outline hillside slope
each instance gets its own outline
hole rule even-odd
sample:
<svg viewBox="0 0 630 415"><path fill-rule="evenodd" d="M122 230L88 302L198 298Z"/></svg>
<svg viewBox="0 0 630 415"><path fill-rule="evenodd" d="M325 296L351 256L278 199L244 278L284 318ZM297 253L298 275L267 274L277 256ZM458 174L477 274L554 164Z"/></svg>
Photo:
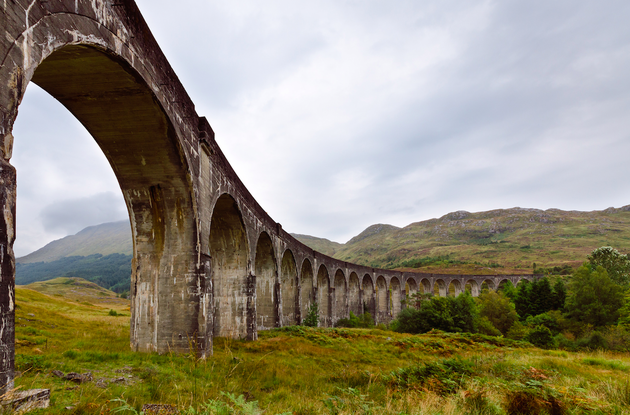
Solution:
<svg viewBox="0 0 630 415"><path fill-rule="evenodd" d="M410 224L402 228L385 225L374 225L335 250L334 257L341 260L382 268L406 268L414 260L422 258L447 258L469 264L497 264L507 269L530 271L533 263L545 267L566 265L575 266L584 261L586 255L599 246L611 245L623 252L630 252L630 205L618 209L612 208L601 211L587 212L514 208L472 213L461 211L453 212L438 218Z"/></svg>
<svg viewBox="0 0 630 415"><path fill-rule="evenodd" d="M49 243L42 248L27 255L16 259L16 263L52 262L65 257L76 256L87 256L95 254L100 254L106 256L112 254L117 254L132 255L133 249L130 226L129 221L120 221L91 226L86 228L77 233Z"/></svg>

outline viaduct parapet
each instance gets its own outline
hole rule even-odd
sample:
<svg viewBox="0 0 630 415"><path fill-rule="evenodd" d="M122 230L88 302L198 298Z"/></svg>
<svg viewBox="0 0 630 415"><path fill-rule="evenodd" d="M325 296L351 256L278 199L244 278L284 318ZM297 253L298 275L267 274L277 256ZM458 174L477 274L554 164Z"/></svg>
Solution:
<svg viewBox="0 0 630 415"><path fill-rule="evenodd" d="M3 213L0 217L0 388L13 386L14 342L14 257L16 186L16 170L10 163L14 137L11 132L28 83L33 81L63 104L89 131L107 157L120 185L129 212L133 241L130 344L133 350L149 352L188 351L190 338L195 340L201 358L212 353L212 337L221 336L256 339L259 330L300 323L313 301L318 303L321 325L329 326L352 313L372 312L378 322L388 322L402 309L406 296L415 292L460 293L468 283L475 296L484 282L492 289L509 280L515 284L532 276L472 276L407 273L371 268L339 261L318 253L297 241L270 218L242 184L214 140L214 132L206 119L197 115L195 107L156 42L133 0L8 0L0 3L0 206Z"/></svg>

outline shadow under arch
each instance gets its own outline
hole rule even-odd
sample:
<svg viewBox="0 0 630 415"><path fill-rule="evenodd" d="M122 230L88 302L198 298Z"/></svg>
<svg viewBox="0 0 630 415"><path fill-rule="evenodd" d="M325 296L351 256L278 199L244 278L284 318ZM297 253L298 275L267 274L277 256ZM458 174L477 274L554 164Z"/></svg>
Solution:
<svg viewBox="0 0 630 415"><path fill-rule="evenodd" d="M317 300L319 312L319 326L324 327L328 327L331 325L330 292L330 278L328 270L324 264L321 264L318 270L317 279Z"/></svg>
<svg viewBox="0 0 630 415"><path fill-rule="evenodd" d="M266 232L262 232L259 237L257 242L255 258L256 294L256 322L257 330L263 330L272 328L278 326L279 320L276 305L276 300L278 296L276 285L278 275L276 262L273 245L270 237Z"/></svg>
<svg viewBox="0 0 630 415"><path fill-rule="evenodd" d="M369 274L365 274L362 279L361 287L363 292L363 313L370 313L375 320L377 313L376 308L375 287L372 278Z"/></svg>
<svg viewBox="0 0 630 415"><path fill-rule="evenodd" d="M190 275L192 264L200 263L189 247L197 245L196 211L193 188L185 155L172 122L148 83L125 59L108 49L91 45L61 44L36 66L32 62L32 79L22 78L24 83L33 82L46 91L72 113L91 135L104 153L119 183L129 213L133 244L133 255L130 292L131 308L130 342L133 350L164 352L170 350L189 350L189 338L197 338L202 343L210 341L206 334L207 322L198 320L199 308L190 306L191 301L198 303L197 298L203 294L195 288L202 273L196 268L197 278L183 278L186 274ZM17 86L18 102L22 99L26 85ZM188 293L175 299L169 294L173 291Z"/></svg>
<svg viewBox="0 0 630 415"><path fill-rule="evenodd" d="M351 312L358 316L362 313L362 308L360 299L361 295L360 291L361 291L359 280L359 278L356 272L351 272L349 279L348 296L348 304L349 312Z"/></svg>
<svg viewBox="0 0 630 415"><path fill-rule="evenodd" d="M299 324L298 317L299 312L298 305L298 279L296 263L295 259L291 250L287 249L284 253L282 259L280 273L280 278L282 301L282 326Z"/></svg>
<svg viewBox="0 0 630 415"><path fill-rule="evenodd" d="M300 274L300 312L301 314L299 323L302 323L308 314L309 309L315 301L313 272L313 267L309 259L305 259L302 263Z"/></svg>
<svg viewBox="0 0 630 415"><path fill-rule="evenodd" d="M220 196L214 206L210 227L210 254L212 267L211 272L213 282L214 302L214 336L223 337L242 338L248 336L248 330L252 322L248 312L248 297L246 288L248 284L248 245L246 231L239 208L235 200L227 193Z"/></svg>

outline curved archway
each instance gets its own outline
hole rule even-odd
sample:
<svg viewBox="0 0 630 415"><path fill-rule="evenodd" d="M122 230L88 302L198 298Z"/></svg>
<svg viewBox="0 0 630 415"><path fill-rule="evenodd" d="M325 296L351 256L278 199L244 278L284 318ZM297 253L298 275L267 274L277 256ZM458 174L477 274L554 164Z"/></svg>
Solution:
<svg viewBox="0 0 630 415"><path fill-rule="evenodd" d="M281 265L281 278L280 278L282 298L282 323L284 326L289 325L293 325L298 323L296 310L297 310L298 301L298 283L296 263L292 252L287 249L284 254Z"/></svg>
<svg viewBox="0 0 630 415"><path fill-rule="evenodd" d="M363 313L367 312L371 314L376 319L376 312L375 289L374 284L370 275L365 273L362 280L363 300Z"/></svg>
<svg viewBox="0 0 630 415"><path fill-rule="evenodd" d="M304 259L301 267L300 278L300 310L301 314L300 319L300 324L307 315L309 309L315 300L314 293L313 267L309 259Z"/></svg>
<svg viewBox="0 0 630 415"><path fill-rule="evenodd" d="M480 292L480 288L479 285L476 280L472 279L468 279L470 280L467 280L465 285L465 289L469 291L473 297L478 297Z"/></svg>
<svg viewBox="0 0 630 415"><path fill-rule="evenodd" d="M429 294L433 295L433 291L431 286L431 282L426 278L424 278L420 281L420 284L419 288L421 293L424 294Z"/></svg>
<svg viewBox="0 0 630 415"><path fill-rule="evenodd" d="M335 273L334 280L334 288L335 288L333 313L334 325L338 319L345 318L348 316L347 306L346 308L347 300L347 290L345 276L342 270L338 269Z"/></svg>
<svg viewBox="0 0 630 415"><path fill-rule="evenodd" d="M319 325L325 327L330 326L330 280L327 268L323 264L318 268L317 283L317 291L318 295L317 299L319 311Z"/></svg>
<svg viewBox="0 0 630 415"><path fill-rule="evenodd" d="M278 326L278 319L276 307L276 299L277 295L276 291L277 269L273 245L270 237L266 232L262 232L259 236L256 249L255 264L256 288L256 326L258 330L263 330L272 328Z"/></svg>
<svg viewBox="0 0 630 415"><path fill-rule="evenodd" d="M434 284L433 289L433 293L435 296L444 297L447 295L447 287L445 282L441 279L437 279Z"/></svg>
<svg viewBox="0 0 630 415"><path fill-rule="evenodd" d="M351 312L358 316L363 313L360 298L360 285L358 276L355 272L351 272L349 279L348 296L348 302L349 312Z"/></svg>
<svg viewBox="0 0 630 415"><path fill-rule="evenodd" d="M485 279L482 283L480 289L482 290L480 291L487 290L495 290L495 286L493 281L490 279Z"/></svg>
<svg viewBox="0 0 630 415"><path fill-rule="evenodd" d="M397 277L393 277L390 281L390 303L391 317L396 318L402 309L401 300L402 300L401 295L401 285L399 280Z"/></svg>
<svg viewBox="0 0 630 415"><path fill-rule="evenodd" d="M448 295L451 296L458 296L462 291L461 281L453 279L449 284L448 289Z"/></svg>
<svg viewBox="0 0 630 415"><path fill-rule="evenodd" d="M406 281L405 290L406 296L411 296L417 293L418 291L418 285L414 278L408 278Z"/></svg>
<svg viewBox="0 0 630 415"><path fill-rule="evenodd" d="M389 297L386 281L382 275L377 278L376 285L376 311L377 315L376 317L378 322L388 321L388 314L387 316Z"/></svg>
<svg viewBox="0 0 630 415"><path fill-rule="evenodd" d="M510 286L513 288L515 286L511 283L513 282L509 279L505 278L499 282L497 289L497 291L502 291L506 288Z"/></svg>
<svg viewBox="0 0 630 415"><path fill-rule="evenodd" d="M215 308L214 317L214 336L238 338L247 336L247 305L247 295L243 289L247 284L248 243L245 229L237 203L229 194L223 194L217 201L213 210L210 232L210 254L211 258Z"/></svg>

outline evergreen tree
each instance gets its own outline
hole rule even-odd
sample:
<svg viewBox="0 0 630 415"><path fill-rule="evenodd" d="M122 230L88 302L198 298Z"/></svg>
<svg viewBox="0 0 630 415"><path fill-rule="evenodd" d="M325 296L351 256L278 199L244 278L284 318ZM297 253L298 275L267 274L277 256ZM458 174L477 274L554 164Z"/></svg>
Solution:
<svg viewBox="0 0 630 415"><path fill-rule="evenodd" d="M530 299L530 294L533 283L522 281L518 286L516 295L514 301L516 311L522 321L524 321L528 316L532 315Z"/></svg>
<svg viewBox="0 0 630 415"><path fill-rule="evenodd" d="M552 310L558 310L563 311L566 299L567 294L566 289L564 282L559 278L555 284L554 283L553 289L553 293Z"/></svg>

